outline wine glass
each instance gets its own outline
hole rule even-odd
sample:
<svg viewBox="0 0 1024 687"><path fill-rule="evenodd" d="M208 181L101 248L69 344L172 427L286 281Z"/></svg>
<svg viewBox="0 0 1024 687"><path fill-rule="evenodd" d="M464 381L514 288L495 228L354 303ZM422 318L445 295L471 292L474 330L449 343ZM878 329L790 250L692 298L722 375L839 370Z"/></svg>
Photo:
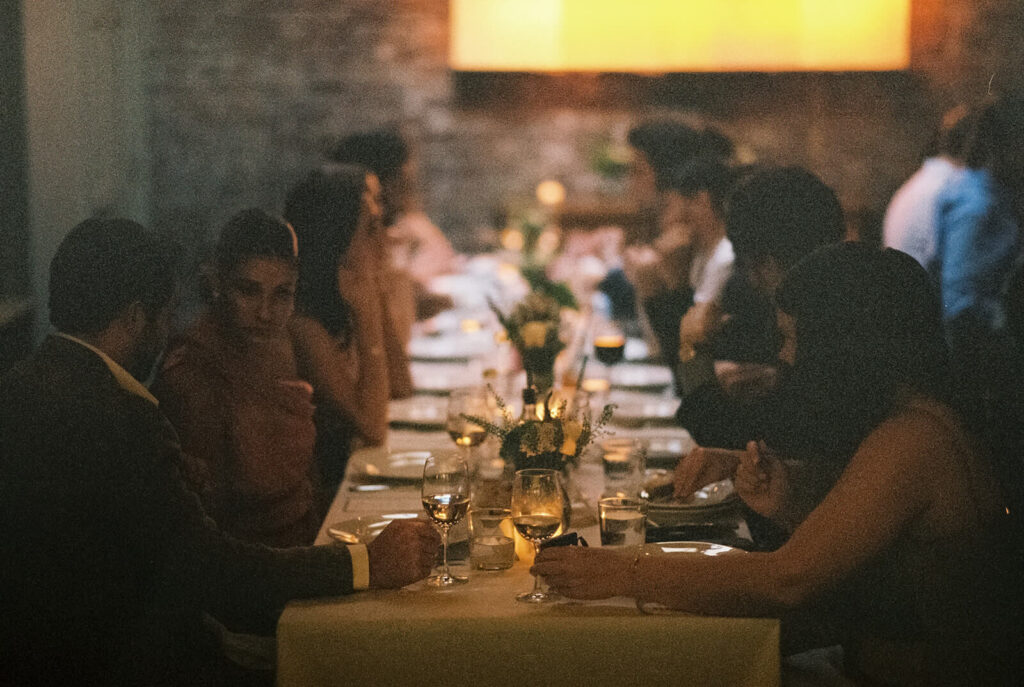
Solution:
<svg viewBox="0 0 1024 687"><path fill-rule="evenodd" d="M539 552L539 547L541 542L554 536L563 526L564 507L566 502L565 492L561 485L559 471L550 469L528 469L515 472L511 507L514 527L519 533L533 544L535 555ZM543 590L539 576L535 576L533 589L517 596L515 600L528 603L544 603L559 599L559 595Z"/></svg>
<svg viewBox="0 0 1024 687"><path fill-rule="evenodd" d="M456 446L465 451L465 458L467 465L473 465L472 449L485 441L487 436L485 428L465 418L466 415L488 420L492 414L492 409L489 403L486 389L482 387L467 387L453 390L449 397L446 422L446 430Z"/></svg>
<svg viewBox="0 0 1024 687"><path fill-rule="evenodd" d="M468 466L461 456L455 453L432 455L425 461L421 497L424 508L441 532L443 545L443 565L441 573L427 579L427 585L442 588L466 582L467 578L450 574L448 563L448 540L449 530L465 516L468 510L470 501L470 487Z"/></svg>

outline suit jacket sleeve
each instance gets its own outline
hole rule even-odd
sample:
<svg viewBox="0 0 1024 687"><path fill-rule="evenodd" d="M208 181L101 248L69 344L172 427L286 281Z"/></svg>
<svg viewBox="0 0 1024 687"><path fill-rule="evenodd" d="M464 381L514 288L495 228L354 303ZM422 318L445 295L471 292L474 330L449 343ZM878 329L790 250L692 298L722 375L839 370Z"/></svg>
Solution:
<svg viewBox="0 0 1024 687"><path fill-rule="evenodd" d="M140 540L150 547L149 555L164 560L165 578L160 586L165 594L185 597L170 602L197 603L225 620L233 618L273 618L290 599L348 594L353 590L352 562L347 547L334 546L275 549L240 542L223 533L203 511L197 496L186 487L180 473L181 451L175 431L157 408L140 399L132 398L139 424L146 426L131 433L133 459L128 464L133 473L129 481L135 488L127 496L141 514L143 530L151 535Z"/></svg>

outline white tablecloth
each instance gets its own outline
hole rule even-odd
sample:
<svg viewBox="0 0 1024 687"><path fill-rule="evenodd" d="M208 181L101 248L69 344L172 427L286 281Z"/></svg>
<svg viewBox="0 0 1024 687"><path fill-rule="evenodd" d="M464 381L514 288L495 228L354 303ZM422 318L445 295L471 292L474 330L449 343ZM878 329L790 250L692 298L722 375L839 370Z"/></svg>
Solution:
<svg viewBox="0 0 1024 687"><path fill-rule="evenodd" d="M426 589L421 582L401 590L361 592L350 597L290 603L278 625L278 684L282 687L343 684L364 685L434 685L448 683L472 685L637 685L641 684L778 685L780 669L778 620L717 618L682 615L643 615L628 598L590 603L561 603L537 607L514 601L515 593L530 589L529 561L519 561L508 571L482 572L459 568L471 578L466 585L443 591ZM327 525L363 514L418 511L420 506L418 486L395 486L376 492L351 491L353 474L346 476L316 543L328 544ZM575 504L574 524L594 546L600 541L592 506L602 486L601 472L596 464L583 465L576 476L586 504ZM451 445L444 433L392 431L389 442L394 450L443 448Z"/></svg>

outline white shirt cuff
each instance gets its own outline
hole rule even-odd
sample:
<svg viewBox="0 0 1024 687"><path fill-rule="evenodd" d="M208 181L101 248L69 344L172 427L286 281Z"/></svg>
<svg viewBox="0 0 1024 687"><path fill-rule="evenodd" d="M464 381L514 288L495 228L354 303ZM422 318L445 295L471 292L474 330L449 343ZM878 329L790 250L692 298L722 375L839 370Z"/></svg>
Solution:
<svg viewBox="0 0 1024 687"><path fill-rule="evenodd" d="M368 590L370 581L369 574L369 560L366 546L361 544L347 545L349 551L352 564L353 580L353 591Z"/></svg>

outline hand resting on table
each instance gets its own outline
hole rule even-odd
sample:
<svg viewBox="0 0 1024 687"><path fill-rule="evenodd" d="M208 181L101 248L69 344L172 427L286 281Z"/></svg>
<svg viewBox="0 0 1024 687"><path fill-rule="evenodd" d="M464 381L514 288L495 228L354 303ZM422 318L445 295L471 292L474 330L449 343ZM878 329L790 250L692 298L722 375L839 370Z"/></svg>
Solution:
<svg viewBox="0 0 1024 687"><path fill-rule="evenodd" d="M426 577L432 569L440 542L440 538L435 528L427 520L397 520L390 523L367 547L369 562L370 587L375 588L399 588Z"/></svg>

